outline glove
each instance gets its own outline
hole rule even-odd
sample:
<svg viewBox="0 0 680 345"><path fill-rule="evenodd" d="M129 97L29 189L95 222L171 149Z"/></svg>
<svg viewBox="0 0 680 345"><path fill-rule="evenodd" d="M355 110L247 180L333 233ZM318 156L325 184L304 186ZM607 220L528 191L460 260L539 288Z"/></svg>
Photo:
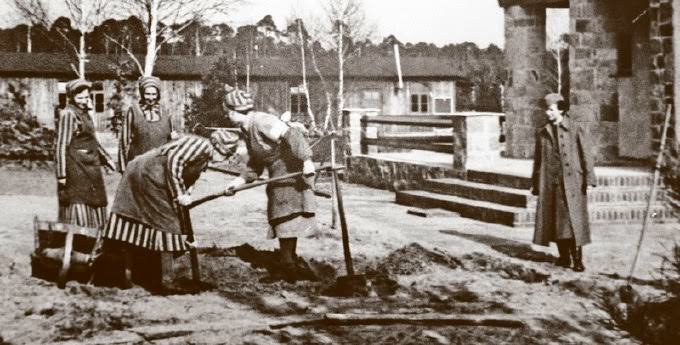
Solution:
<svg viewBox="0 0 680 345"><path fill-rule="evenodd" d="M311 160L305 160L303 164L303 175L306 177L310 177L315 175L316 168L314 164Z"/></svg>
<svg viewBox="0 0 680 345"><path fill-rule="evenodd" d="M177 198L177 202L182 206L187 206L191 204L192 202L192 200L191 195L187 194L180 194Z"/></svg>
<svg viewBox="0 0 680 345"><path fill-rule="evenodd" d="M180 136L178 132L176 131L171 131L170 135L170 139L173 140L175 140L179 138Z"/></svg>
<svg viewBox="0 0 680 345"><path fill-rule="evenodd" d="M241 177L237 177L231 181L230 182L225 189L224 194L226 196L231 196L235 194L235 193L234 189L238 188L246 183L244 179Z"/></svg>

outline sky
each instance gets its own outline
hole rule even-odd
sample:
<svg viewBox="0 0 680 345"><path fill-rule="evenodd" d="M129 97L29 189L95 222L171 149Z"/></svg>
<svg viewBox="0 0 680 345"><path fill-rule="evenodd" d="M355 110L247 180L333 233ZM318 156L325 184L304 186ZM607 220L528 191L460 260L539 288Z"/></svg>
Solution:
<svg viewBox="0 0 680 345"><path fill-rule="evenodd" d="M503 48L504 40L504 24L503 9L498 6L498 0L360 0L363 4L367 20L375 27L373 40L379 42L386 36L393 34L402 42L427 42L442 46L449 43L473 42L483 48L492 43ZM294 17L293 13L301 14L303 18L313 16L319 16L322 12L322 3L326 0L243 0L247 2L225 18L213 18L212 22L225 22L234 27L247 24L254 24L268 14L272 16L279 30L285 29L288 20ZM0 26L5 27L16 25L7 18L0 20ZM7 7L7 0L0 0L0 10ZM50 5L59 3L50 0Z"/></svg>
<svg viewBox="0 0 680 345"><path fill-rule="evenodd" d="M503 11L495 0L362 0L367 19L375 25L375 35L377 40L381 41L383 37L393 34L401 41L415 43L423 41L441 46L450 43L473 42L484 48L492 43L502 47L504 42L504 24ZM322 0L249 0L237 12L229 16L227 22L232 25L254 24L266 15L271 14L278 28L283 29L293 13L310 13L320 13Z"/></svg>

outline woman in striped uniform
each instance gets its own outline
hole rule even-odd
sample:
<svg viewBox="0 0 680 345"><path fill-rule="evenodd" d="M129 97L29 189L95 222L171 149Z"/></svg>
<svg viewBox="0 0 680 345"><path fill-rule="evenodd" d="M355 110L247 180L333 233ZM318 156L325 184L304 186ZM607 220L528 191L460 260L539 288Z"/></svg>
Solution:
<svg viewBox="0 0 680 345"><path fill-rule="evenodd" d="M188 135L147 152L130 161L118 187L108 222L102 233L104 240L104 253L122 253L125 267L125 285L129 286L134 281L148 288L163 290L171 286L173 254L185 252L192 244L187 242L187 234L180 224L179 206L188 206L191 202L190 189L211 160L218 161L232 155L237 146L238 136L226 131L214 131L209 139L193 135ZM134 258L146 258L145 262Z"/></svg>
<svg viewBox="0 0 680 345"><path fill-rule="evenodd" d="M316 229L315 212L316 206L312 187L314 179L315 166L311 159L313 153L300 129L289 127L276 116L267 113L255 112L252 95L236 89L229 90L225 98L225 105L229 112L229 118L232 123L241 127L248 151L249 159L246 170L238 177L231 181L225 192L256 179L266 167L270 178L302 171L305 177L289 179L267 185L266 191L268 199L268 219L270 226L268 238L278 238L280 247L280 268L272 273L272 278L276 280L281 279L290 281L316 278L307 267L300 266L296 256L297 238L311 233Z"/></svg>
<svg viewBox="0 0 680 345"><path fill-rule="evenodd" d="M91 109L90 91L91 83L82 79L69 81L66 86L69 103L59 114L55 160L58 185L59 213L58 218L59 222L94 228L102 228L106 222L106 214L107 198L101 168L102 164L112 170L116 170L110 157L98 142L95 133L94 125L89 113Z"/></svg>
<svg viewBox="0 0 680 345"><path fill-rule="evenodd" d="M162 113L159 102L160 98L160 79L152 76L141 77L139 82L140 102L132 104L128 110L123 120L119 145L119 150L118 159L120 172L124 171L128 163L136 157L151 149L158 147L178 137L178 133L173 130L172 118Z"/></svg>

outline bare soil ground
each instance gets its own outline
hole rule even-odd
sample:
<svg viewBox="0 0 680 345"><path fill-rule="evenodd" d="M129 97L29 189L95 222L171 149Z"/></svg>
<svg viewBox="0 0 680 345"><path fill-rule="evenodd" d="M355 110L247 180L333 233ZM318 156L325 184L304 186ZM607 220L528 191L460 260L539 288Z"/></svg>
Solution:
<svg viewBox="0 0 680 345"><path fill-rule="evenodd" d="M369 296L349 298L330 297L324 293L339 276L345 275L339 229L331 229L331 201L319 198L318 233L299 241L298 252L322 278L319 282L267 282L267 267L275 261L276 241L267 240L266 201L263 188L246 191L235 196L212 201L191 211L199 245L202 280L214 285L215 289L192 295L158 296L139 288L123 290L85 285L70 281L62 291L52 283L31 277L29 256L33 248L32 217L56 220L56 188L52 170L3 167L0 171L0 299L0 343L21 344L69 343L208 344L365 344L501 344L616 344L639 343L625 332L617 330L602 307L603 299L625 283L641 226L606 226L593 228L593 243L585 249L587 271L581 274L552 266L554 249L530 245L532 230L491 225L449 215L422 218L406 214L407 208L394 204L393 193L352 185L343 185L356 272L365 274L370 284ZM429 325L291 326L274 328L270 326L316 318L328 313L365 314L480 315L521 320L526 325L521 328ZM678 238L678 225L654 225L647 234L634 287L646 297L664 293L656 285L660 257ZM229 178L209 171L200 178L193 195L200 196L224 187ZM177 259L177 273L186 279L191 275L187 256ZM109 195L113 196L118 176L106 176ZM328 183L321 181L318 188L330 190Z"/></svg>

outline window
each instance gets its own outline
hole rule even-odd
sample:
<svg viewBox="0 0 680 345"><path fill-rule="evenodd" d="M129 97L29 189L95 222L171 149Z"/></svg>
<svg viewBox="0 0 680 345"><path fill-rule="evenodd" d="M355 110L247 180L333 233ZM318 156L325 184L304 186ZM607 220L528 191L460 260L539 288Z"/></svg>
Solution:
<svg viewBox="0 0 680 345"><path fill-rule="evenodd" d="M308 110L308 104L307 99L304 88L301 86L297 87L290 87L290 111L292 115L299 115L306 114Z"/></svg>
<svg viewBox="0 0 680 345"><path fill-rule="evenodd" d="M412 94L411 97L411 112L418 113L426 113L429 111L428 100L429 99L427 94Z"/></svg>
<svg viewBox="0 0 680 345"><path fill-rule="evenodd" d="M452 99L450 98L435 98L434 101L434 113L452 113Z"/></svg>
<svg viewBox="0 0 680 345"><path fill-rule="evenodd" d="M371 108L382 109L382 100L381 93L379 89L364 89L361 93L361 108Z"/></svg>
<svg viewBox="0 0 680 345"><path fill-rule="evenodd" d="M103 82L94 82L92 88L91 92L91 96L95 113L102 113L105 111L104 94Z"/></svg>

